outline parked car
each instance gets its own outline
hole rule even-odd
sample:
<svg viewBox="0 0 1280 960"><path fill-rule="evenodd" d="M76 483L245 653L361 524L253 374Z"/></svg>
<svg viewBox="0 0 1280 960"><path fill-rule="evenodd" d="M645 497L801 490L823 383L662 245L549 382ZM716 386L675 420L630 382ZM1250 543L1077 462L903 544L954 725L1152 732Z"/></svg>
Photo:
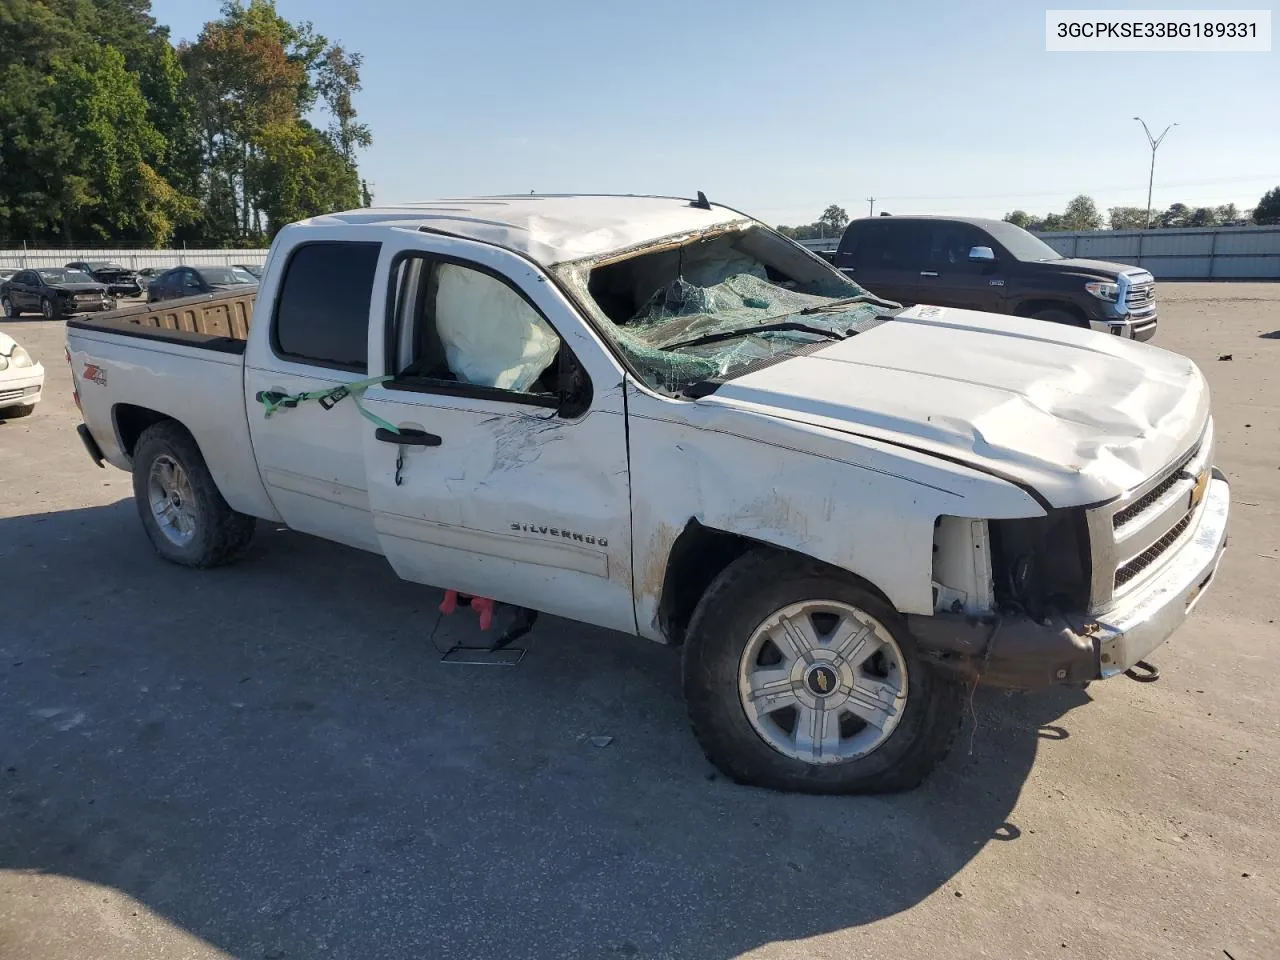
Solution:
<svg viewBox="0 0 1280 960"><path fill-rule="evenodd" d="M0 284L10 279L15 274L18 272L16 268L0 268Z"/></svg>
<svg viewBox="0 0 1280 960"><path fill-rule="evenodd" d="M115 309L116 301L109 295L107 287L83 272L62 268L39 268L20 271L0 285L0 308L6 317L15 318L26 312L39 312L48 320L64 318L78 313L95 312Z"/></svg>
<svg viewBox="0 0 1280 960"><path fill-rule="evenodd" d="M34 412L36 405L40 400L44 378L44 368L29 355L11 336L0 331L0 420L24 417Z"/></svg>
<svg viewBox="0 0 1280 960"><path fill-rule="evenodd" d="M277 269L265 286L194 301L176 330L170 310L122 312L68 323L68 354L90 457L131 472L141 525L161 558L195 568L227 563L245 553L258 518L386 556L398 576L473 596L483 619L497 600L527 620L536 610L684 647L684 691L694 731L710 760L737 782L818 792L894 791L915 786L946 753L976 682L1040 691L1114 677L1136 666L1182 624L1213 578L1226 543L1229 485L1213 466L1214 430L1206 381L1192 360L1151 346L1027 319L885 302L764 224L699 197L512 197L326 216L283 228L272 245Z"/></svg>
<svg viewBox="0 0 1280 960"><path fill-rule="evenodd" d="M147 287L147 298L150 303L185 297L209 294L218 291L233 290L247 284L257 284L257 278L241 268L220 266L182 266L162 273L152 279Z"/></svg>
<svg viewBox="0 0 1280 960"><path fill-rule="evenodd" d="M1093 329L1136 340L1148 340L1156 334L1157 320L1154 277L1145 269L1104 261L1064 257L1042 240L1012 223L990 219L911 216L885 216L855 220L848 224L832 262L861 285L879 295L904 304L927 304L1022 316Z"/></svg>
<svg viewBox="0 0 1280 960"><path fill-rule="evenodd" d="M262 275L263 269L261 265L241 264L235 264L236 267L247 272L260 281Z"/></svg>
<svg viewBox="0 0 1280 960"><path fill-rule="evenodd" d="M110 294L114 297L133 297L140 296L143 290L136 273L120 264L112 261L76 261L65 265L67 269L77 270L88 274L94 279L106 285Z"/></svg>

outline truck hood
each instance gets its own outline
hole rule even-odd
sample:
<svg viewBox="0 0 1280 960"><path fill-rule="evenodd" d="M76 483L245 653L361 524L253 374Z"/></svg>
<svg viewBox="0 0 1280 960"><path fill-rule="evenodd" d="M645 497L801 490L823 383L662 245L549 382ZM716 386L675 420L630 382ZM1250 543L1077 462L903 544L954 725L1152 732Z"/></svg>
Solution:
<svg viewBox="0 0 1280 960"><path fill-rule="evenodd" d="M1121 274L1128 274L1135 277L1142 276L1149 279L1150 275L1145 269L1119 263L1083 258L1064 258L1062 259L1037 261L1035 265L1037 271L1068 274L1091 277L1107 280L1113 280Z"/></svg>
<svg viewBox="0 0 1280 960"><path fill-rule="evenodd" d="M1208 388L1199 369L1185 357L1141 343L1062 325L948 308L919 306L852 338L733 379L704 401L766 413L776 418L814 424L959 461L1032 489L1055 508L1109 500L1155 475L1192 447L1207 423L1209 403Z"/></svg>

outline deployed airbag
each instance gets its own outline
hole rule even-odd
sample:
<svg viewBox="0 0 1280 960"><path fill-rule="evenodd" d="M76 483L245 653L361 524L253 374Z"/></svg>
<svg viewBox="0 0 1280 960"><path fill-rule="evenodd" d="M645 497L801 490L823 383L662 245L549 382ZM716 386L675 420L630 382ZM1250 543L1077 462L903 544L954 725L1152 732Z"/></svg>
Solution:
<svg viewBox="0 0 1280 960"><path fill-rule="evenodd" d="M501 280L476 270L451 264L438 266L435 308L436 326L450 370L463 382L524 392L532 386L555 359L560 346L560 339L536 311L514 290Z"/></svg>

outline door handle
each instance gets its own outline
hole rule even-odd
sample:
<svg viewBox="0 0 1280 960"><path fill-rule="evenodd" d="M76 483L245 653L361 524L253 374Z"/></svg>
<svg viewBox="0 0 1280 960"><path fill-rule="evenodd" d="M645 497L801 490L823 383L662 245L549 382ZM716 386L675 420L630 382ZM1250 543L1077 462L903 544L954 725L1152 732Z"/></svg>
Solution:
<svg viewBox="0 0 1280 960"><path fill-rule="evenodd" d="M401 429L398 433L384 428L376 428L375 437L379 441L401 445L407 445L429 447L437 447L442 445L442 437L415 429Z"/></svg>
<svg viewBox="0 0 1280 960"><path fill-rule="evenodd" d="M926 277L938 277L938 272L934 271L921 271L919 276Z"/></svg>

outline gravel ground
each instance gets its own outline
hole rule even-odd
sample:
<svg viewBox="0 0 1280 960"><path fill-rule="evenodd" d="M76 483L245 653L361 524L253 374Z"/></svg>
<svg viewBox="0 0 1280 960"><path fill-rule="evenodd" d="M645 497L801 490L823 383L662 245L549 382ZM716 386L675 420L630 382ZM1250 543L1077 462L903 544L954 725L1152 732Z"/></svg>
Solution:
<svg viewBox="0 0 1280 960"><path fill-rule="evenodd" d="M400 582L379 558L267 527L245 563L218 571L187 572L156 560L137 524L127 475L93 466L77 440L60 324L23 319L4 326L48 367L47 397L33 417L0 425L0 959L540 957L1082 957L1259 959L1280 957L1280 729L1280 591L1280 284L1163 284L1159 344L1199 361L1213 385L1221 465L1233 483L1233 539L1218 581L1189 624L1154 656L1164 675L1155 685L1119 680L1041 698L980 692L953 756L921 790L872 799L795 797L737 787L713 775L686 729L674 652L637 640L544 617L516 669L440 663L454 620L436 630L438 592Z"/></svg>

